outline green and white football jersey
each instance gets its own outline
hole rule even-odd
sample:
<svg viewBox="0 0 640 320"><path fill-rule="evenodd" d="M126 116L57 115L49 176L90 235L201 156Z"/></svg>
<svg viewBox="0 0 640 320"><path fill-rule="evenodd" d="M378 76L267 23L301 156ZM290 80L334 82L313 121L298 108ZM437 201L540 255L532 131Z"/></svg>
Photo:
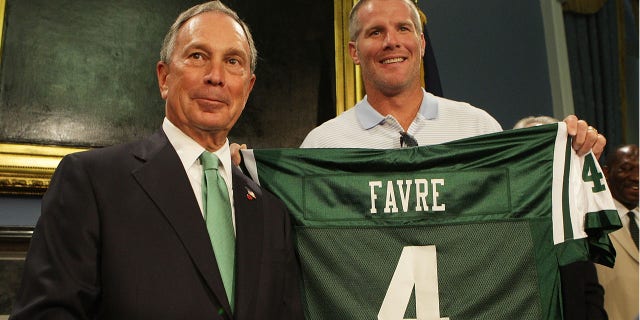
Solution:
<svg viewBox="0 0 640 320"><path fill-rule="evenodd" d="M577 261L590 259L611 266L616 255L606 234L622 226L600 167L591 153L579 158L572 149L564 123L525 129L514 130L429 146L389 150L349 149L272 149L243 151L244 163L252 178L284 201L292 213L296 232L295 240L301 262L303 292L307 319L451 319L562 319L559 266Z"/></svg>

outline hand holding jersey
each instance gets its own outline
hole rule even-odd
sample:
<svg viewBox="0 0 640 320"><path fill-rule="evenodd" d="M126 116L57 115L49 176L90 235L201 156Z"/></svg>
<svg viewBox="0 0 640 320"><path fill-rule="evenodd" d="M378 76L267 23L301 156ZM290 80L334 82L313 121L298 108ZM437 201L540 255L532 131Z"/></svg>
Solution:
<svg viewBox="0 0 640 320"><path fill-rule="evenodd" d="M567 125L568 134L572 137L572 146L579 156L584 155L590 151L592 151L596 158L599 159L603 151L606 144L606 138L602 135L593 127L588 125L584 120L580 120L574 115L569 115L563 120Z"/></svg>

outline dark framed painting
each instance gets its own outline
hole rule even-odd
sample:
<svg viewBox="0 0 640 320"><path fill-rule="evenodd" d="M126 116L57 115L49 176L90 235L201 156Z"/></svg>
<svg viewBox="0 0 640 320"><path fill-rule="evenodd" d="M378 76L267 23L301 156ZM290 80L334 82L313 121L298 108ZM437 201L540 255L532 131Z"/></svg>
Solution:
<svg viewBox="0 0 640 320"><path fill-rule="evenodd" d="M115 0L106 2L99 0L0 0L0 32L2 39L0 50L0 194L39 195L46 190L51 175L62 157L68 153L116 144L143 137L159 129L164 115L164 102L160 97L155 71L162 39L172 22L180 12L201 1L167 0ZM252 148L281 147L297 147L311 129L353 105L358 100L358 72L348 56L347 45L348 12L355 1L282 0L263 2L240 0L229 0L224 2L235 11L250 25L259 53L256 84L243 114L229 136L231 142L245 143Z"/></svg>

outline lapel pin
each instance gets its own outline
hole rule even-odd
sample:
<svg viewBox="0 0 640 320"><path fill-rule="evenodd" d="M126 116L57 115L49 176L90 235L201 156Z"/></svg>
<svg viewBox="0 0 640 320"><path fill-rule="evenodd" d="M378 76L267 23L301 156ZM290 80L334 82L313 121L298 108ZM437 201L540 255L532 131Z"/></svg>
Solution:
<svg viewBox="0 0 640 320"><path fill-rule="evenodd" d="M247 192L246 197L248 200L254 200L256 198L255 193L251 190L247 188Z"/></svg>

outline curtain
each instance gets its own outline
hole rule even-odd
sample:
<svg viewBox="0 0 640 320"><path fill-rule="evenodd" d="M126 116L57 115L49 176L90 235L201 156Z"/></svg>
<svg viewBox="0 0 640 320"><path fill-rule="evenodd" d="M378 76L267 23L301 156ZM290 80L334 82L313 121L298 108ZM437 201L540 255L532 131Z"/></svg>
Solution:
<svg viewBox="0 0 640 320"><path fill-rule="evenodd" d="M576 5L575 2L594 2L577 0L570 5L565 3L564 19L575 110L576 115L598 129L607 139L607 149L611 149L624 142L623 117L626 99L623 73L624 69L620 67L623 53L620 48L625 42L619 38L620 34L619 22L621 18L619 13L621 0L600 1L598 5ZM588 10L575 10L575 8L588 8Z"/></svg>
<svg viewBox="0 0 640 320"><path fill-rule="evenodd" d="M603 7L607 0L567 0L562 3L563 10L577 13L586 14L592 14L596 13Z"/></svg>

